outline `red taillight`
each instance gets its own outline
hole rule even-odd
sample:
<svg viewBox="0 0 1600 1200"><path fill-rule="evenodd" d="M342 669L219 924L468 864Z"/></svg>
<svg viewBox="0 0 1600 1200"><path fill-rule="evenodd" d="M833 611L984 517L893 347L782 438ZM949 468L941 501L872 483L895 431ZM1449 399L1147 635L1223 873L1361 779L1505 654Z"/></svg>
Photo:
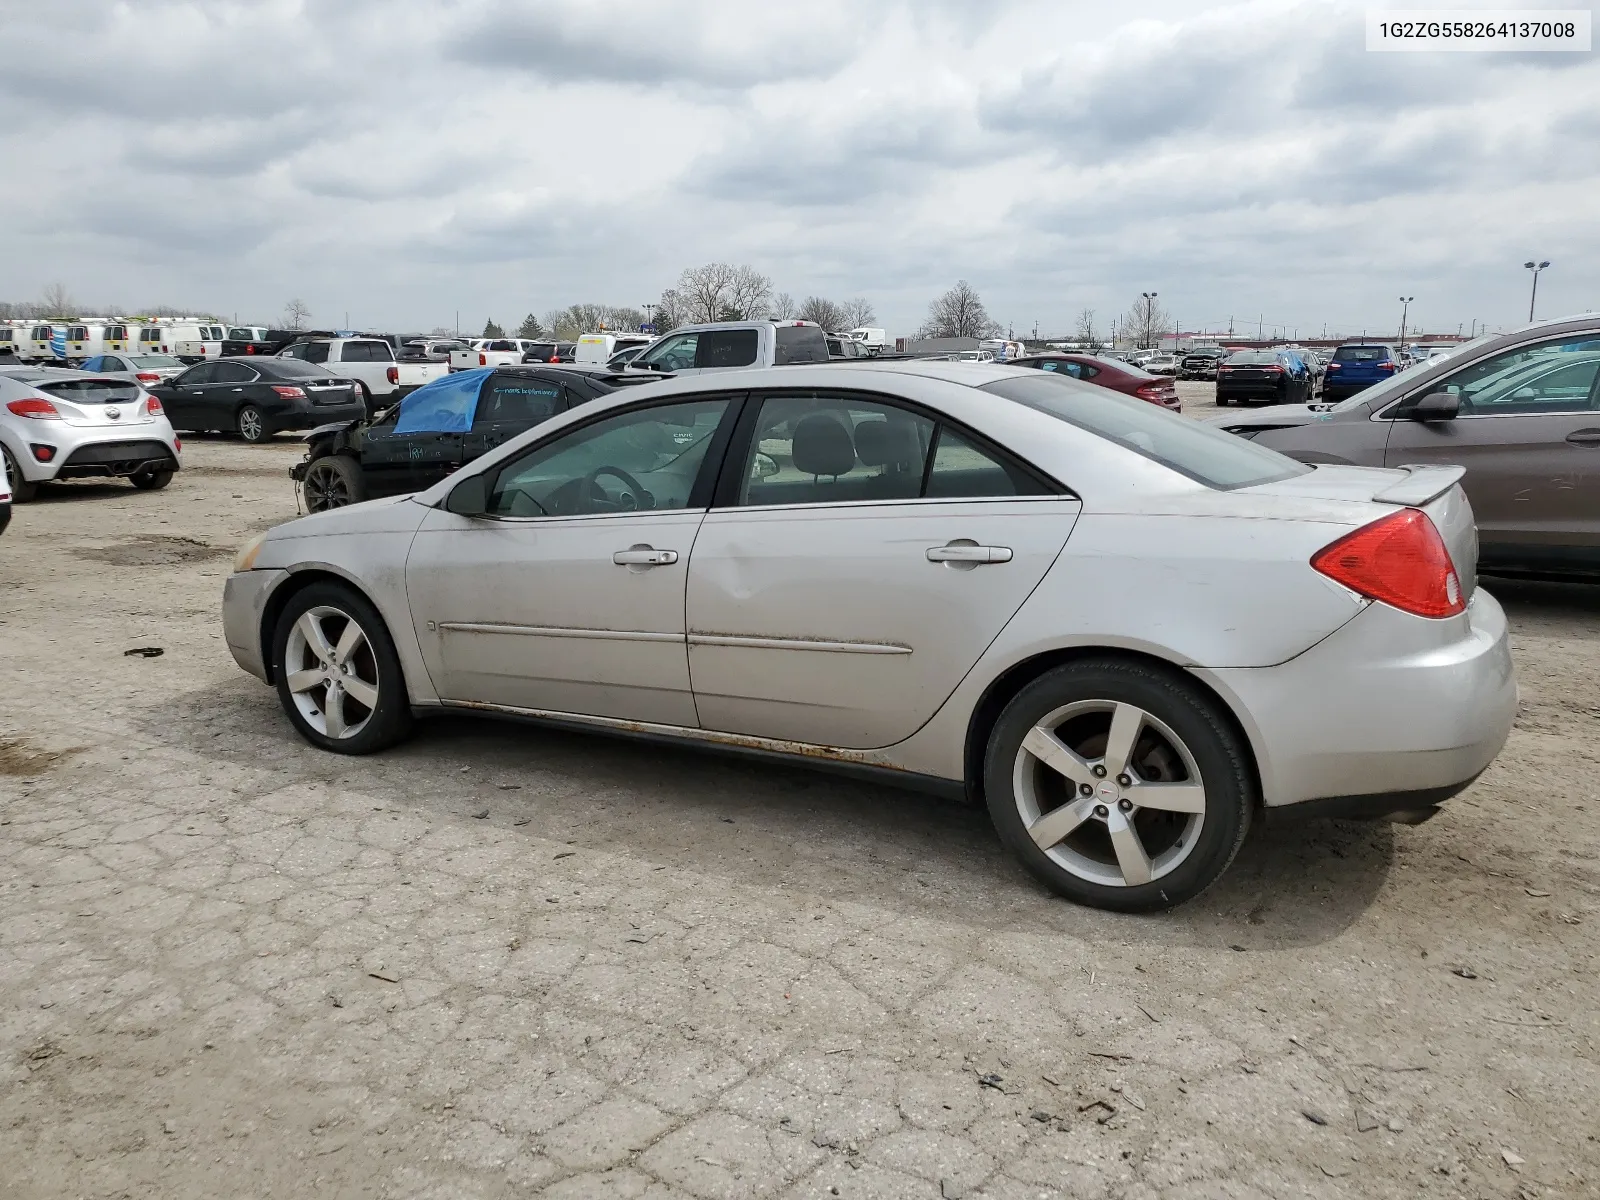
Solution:
<svg viewBox="0 0 1600 1200"><path fill-rule="evenodd" d="M41 399L28 398L9 402L7 406L8 411L17 416L45 420L60 420L62 416L51 402Z"/></svg>
<svg viewBox="0 0 1600 1200"><path fill-rule="evenodd" d="M157 383L161 382L161 376L153 372L138 372L136 375L137 380L142 383Z"/></svg>
<svg viewBox="0 0 1600 1200"><path fill-rule="evenodd" d="M147 398L146 408L148 415L159 415L163 413L163 407L160 400L152 396Z"/></svg>
<svg viewBox="0 0 1600 1200"><path fill-rule="evenodd" d="M1404 509L1361 528L1321 550L1310 561L1314 569L1358 593L1422 617L1441 618L1460 614L1465 608L1463 591L1449 552L1432 520L1419 509Z"/></svg>
<svg viewBox="0 0 1600 1200"><path fill-rule="evenodd" d="M1327 372L1333 372L1341 369L1341 364L1334 362L1329 362L1325 368Z"/></svg>
<svg viewBox="0 0 1600 1200"><path fill-rule="evenodd" d="M174 446L176 450L181 452L182 448L182 444L181 439L175 436L174 441Z"/></svg>
<svg viewBox="0 0 1600 1200"><path fill-rule="evenodd" d="M1272 365L1270 366L1265 366L1260 369L1267 373L1276 373L1281 374L1285 371L1283 367L1276 365Z"/></svg>
<svg viewBox="0 0 1600 1200"><path fill-rule="evenodd" d="M256 352L255 348L253 344L247 344L245 352L246 355L254 355Z"/></svg>
<svg viewBox="0 0 1600 1200"><path fill-rule="evenodd" d="M479 366L487 366L486 354L479 352Z"/></svg>
<svg viewBox="0 0 1600 1200"><path fill-rule="evenodd" d="M304 398L305 393L301 387L289 385L272 385L272 389L276 395L288 399Z"/></svg>
<svg viewBox="0 0 1600 1200"><path fill-rule="evenodd" d="M53 460L56 450L54 446L39 444L30 444L30 448L37 461L44 462L49 462Z"/></svg>
<svg viewBox="0 0 1600 1200"><path fill-rule="evenodd" d="M553 356L548 359L548 362L553 363L558 363L561 361L559 356Z"/></svg>
<svg viewBox="0 0 1600 1200"><path fill-rule="evenodd" d="M397 366L390 366L387 370L386 375L387 379L390 384L398 384L399 374Z"/></svg>
<svg viewBox="0 0 1600 1200"><path fill-rule="evenodd" d="M1387 361L1378 364L1378 369L1381 371L1392 371L1396 369L1396 364L1391 361Z"/></svg>

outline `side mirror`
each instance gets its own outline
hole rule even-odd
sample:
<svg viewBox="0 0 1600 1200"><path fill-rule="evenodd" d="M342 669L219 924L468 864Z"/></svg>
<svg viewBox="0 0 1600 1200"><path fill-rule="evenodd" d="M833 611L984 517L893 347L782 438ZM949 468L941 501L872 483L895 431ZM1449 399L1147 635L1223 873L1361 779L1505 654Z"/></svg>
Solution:
<svg viewBox="0 0 1600 1200"><path fill-rule="evenodd" d="M482 517L488 513L488 486L486 477L480 473L464 479L453 488L446 499L445 507L447 511L467 517Z"/></svg>
<svg viewBox="0 0 1600 1200"><path fill-rule="evenodd" d="M1412 420L1426 422L1453 420L1457 417L1460 405L1460 397L1458 393L1436 392L1421 397L1406 414Z"/></svg>
<svg viewBox="0 0 1600 1200"><path fill-rule="evenodd" d="M758 453L752 464L752 478L759 479L765 479L777 474L779 470L779 465L773 457L764 453Z"/></svg>

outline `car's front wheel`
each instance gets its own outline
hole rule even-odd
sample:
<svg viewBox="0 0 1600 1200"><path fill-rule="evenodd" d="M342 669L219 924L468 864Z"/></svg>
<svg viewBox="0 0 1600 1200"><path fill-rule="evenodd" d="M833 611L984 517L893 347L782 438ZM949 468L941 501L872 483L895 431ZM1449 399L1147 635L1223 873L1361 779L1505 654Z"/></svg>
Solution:
<svg viewBox="0 0 1600 1200"><path fill-rule="evenodd" d="M1070 663L1046 673L1012 698L990 736L985 762L985 790L991 817L1002 839L1030 872L1057 893L1085 905L1130 913L1166 909L1193 898L1219 878L1235 856L1248 830L1257 792L1245 745L1216 702L1178 674L1140 661L1106 658Z"/></svg>
<svg viewBox="0 0 1600 1200"><path fill-rule="evenodd" d="M294 595L281 613L273 637L273 669L282 707L302 737L320 748L344 754L367 754L393 745L409 731L412 718L399 659L385 625L375 608L355 590L343 584L315 583Z"/></svg>
<svg viewBox="0 0 1600 1200"><path fill-rule="evenodd" d="M366 499L366 490L359 466L348 457L341 455L327 455L308 464L304 480L304 494L307 510L314 513L349 505Z"/></svg>

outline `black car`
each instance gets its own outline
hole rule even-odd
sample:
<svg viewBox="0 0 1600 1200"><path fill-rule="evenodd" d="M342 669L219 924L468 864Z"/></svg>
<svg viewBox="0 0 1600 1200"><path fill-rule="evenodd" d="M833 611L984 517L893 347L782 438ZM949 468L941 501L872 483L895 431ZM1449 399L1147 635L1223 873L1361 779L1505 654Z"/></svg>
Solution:
<svg viewBox="0 0 1600 1200"><path fill-rule="evenodd" d="M282 430L311 429L333 420L348 420L364 416L366 410L358 382L337 376L321 366L290 358L262 357L220 358L193 366L167 383L148 387L149 392L160 399L169 421L176 430L236 432L247 442L259 442Z"/></svg>
<svg viewBox="0 0 1600 1200"><path fill-rule="evenodd" d="M1228 356L1228 351L1219 347L1201 347L1187 352L1180 358L1177 377L1181 379L1211 379L1216 377L1219 364Z"/></svg>
<svg viewBox="0 0 1600 1200"><path fill-rule="evenodd" d="M578 343L567 341L545 341L532 344L525 350L522 360L523 364L553 363L573 363Z"/></svg>
<svg viewBox="0 0 1600 1200"><path fill-rule="evenodd" d="M550 364L475 369L457 372L422 386L373 419L331 424L308 433L308 457L291 469L291 477L302 483L307 510L317 512L367 500L422 490L505 441L569 409L623 387L671 377L662 373L633 370L622 373L601 366Z"/></svg>
<svg viewBox="0 0 1600 1200"><path fill-rule="evenodd" d="M1220 406L1232 403L1309 404L1312 398L1313 381L1305 362L1293 351L1266 349L1239 351L1229 356L1217 368L1216 403Z"/></svg>

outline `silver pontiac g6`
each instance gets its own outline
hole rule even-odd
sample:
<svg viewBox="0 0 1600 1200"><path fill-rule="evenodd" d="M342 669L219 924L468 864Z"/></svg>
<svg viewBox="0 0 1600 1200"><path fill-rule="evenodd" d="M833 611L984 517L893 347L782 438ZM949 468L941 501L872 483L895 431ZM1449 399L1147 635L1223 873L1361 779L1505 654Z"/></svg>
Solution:
<svg viewBox="0 0 1600 1200"><path fill-rule="evenodd" d="M425 712L464 707L616 732L753 749L965 793L987 806L1000 837L1034 876L1076 902L1133 912L1191 899L1223 874L1260 810L1421 821L1485 770L1508 736L1517 696L1503 611L1475 582L1475 531L1456 468L1311 467L1130 397L1047 373L997 365L896 361L791 367L670 379L582 405L493 450L428 491L309 516L275 528L242 549L223 601L226 638L241 667L276 688L289 721L314 746L354 755L389 747Z"/></svg>

